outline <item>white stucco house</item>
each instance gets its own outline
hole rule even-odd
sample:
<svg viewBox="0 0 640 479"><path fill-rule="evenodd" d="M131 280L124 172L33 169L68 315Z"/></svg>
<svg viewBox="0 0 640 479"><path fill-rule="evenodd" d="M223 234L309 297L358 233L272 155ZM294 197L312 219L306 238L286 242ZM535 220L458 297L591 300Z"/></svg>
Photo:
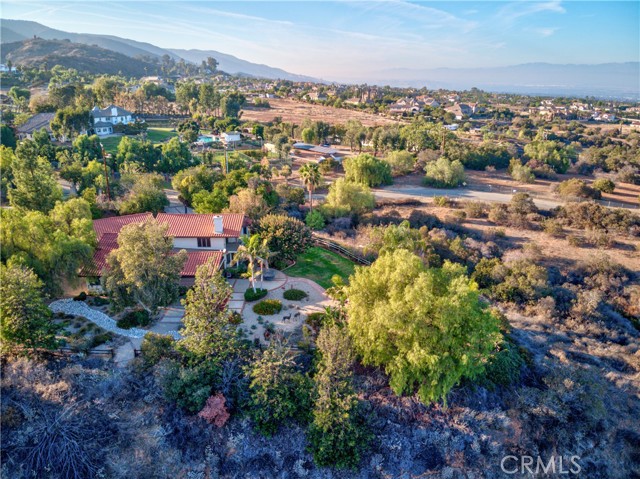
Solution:
<svg viewBox="0 0 640 479"><path fill-rule="evenodd" d="M95 131L98 136L105 136L113 133L113 126L119 124L126 124L136 121L132 113L122 108L110 104L107 108L101 109L97 106L92 109L91 113L93 120L93 126Z"/></svg>

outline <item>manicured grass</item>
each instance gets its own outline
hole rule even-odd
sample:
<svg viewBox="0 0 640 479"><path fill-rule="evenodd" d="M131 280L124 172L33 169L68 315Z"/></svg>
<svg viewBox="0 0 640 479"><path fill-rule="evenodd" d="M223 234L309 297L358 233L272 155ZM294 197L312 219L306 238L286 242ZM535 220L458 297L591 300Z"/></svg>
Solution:
<svg viewBox="0 0 640 479"><path fill-rule="evenodd" d="M174 131L170 128L148 128L147 133L147 139L155 143L162 142L178 135L178 133Z"/></svg>
<svg viewBox="0 0 640 479"><path fill-rule="evenodd" d="M331 279L333 275L340 275L346 282L351 274L353 274L355 265L349 260L330 251L317 247L312 247L305 253L299 256L296 260L296 264L284 271L287 275L297 277L304 277L313 280L324 288L328 288L332 286Z"/></svg>
<svg viewBox="0 0 640 479"><path fill-rule="evenodd" d="M155 143L160 143L178 135L178 133L170 130L173 130L170 128L149 128L147 131L147 139ZM100 139L107 153L116 154L118 146L123 136L113 136L111 137Z"/></svg>

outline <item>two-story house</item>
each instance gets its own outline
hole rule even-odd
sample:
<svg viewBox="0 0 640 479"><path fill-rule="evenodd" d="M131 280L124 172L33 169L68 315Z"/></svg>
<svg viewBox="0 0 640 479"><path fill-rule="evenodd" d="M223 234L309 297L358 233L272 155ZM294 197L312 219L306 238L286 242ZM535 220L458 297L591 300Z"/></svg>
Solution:
<svg viewBox="0 0 640 479"><path fill-rule="evenodd" d="M90 111L93 118L93 126L95 131L98 136L105 136L113 133L113 126L119 124L127 124L135 121L132 113L124 109L113 105L111 105L103 109L101 109L97 106Z"/></svg>
<svg viewBox="0 0 640 479"><path fill-rule="evenodd" d="M177 214L159 213L156 218L159 223L168 225L167 235L173 237L173 245L176 252L183 249L187 251L188 257L181 273L183 284L189 284L195 275L197 267L213 258L219 267L226 267L230 265L240 244L240 236L248 233L246 218L243 214ZM100 277L107 265L106 260L110 252L118 247L117 238L120 231L125 225L136 223L142 223L154 217L150 212L99 219L94 221L94 228L98 240L98 244L94 256L92 266L83 270L81 275L87 277Z"/></svg>

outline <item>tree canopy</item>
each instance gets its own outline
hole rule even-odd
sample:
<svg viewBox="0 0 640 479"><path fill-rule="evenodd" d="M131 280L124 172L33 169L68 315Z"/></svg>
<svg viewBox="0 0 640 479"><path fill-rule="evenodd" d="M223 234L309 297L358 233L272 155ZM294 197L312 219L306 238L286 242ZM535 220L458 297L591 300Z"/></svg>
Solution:
<svg viewBox="0 0 640 479"><path fill-rule="evenodd" d="M361 154L352 158L344 159L345 179L349 181L362 184L371 187L390 184L392 183L391 170L390 164L369 154Z"/></svg>

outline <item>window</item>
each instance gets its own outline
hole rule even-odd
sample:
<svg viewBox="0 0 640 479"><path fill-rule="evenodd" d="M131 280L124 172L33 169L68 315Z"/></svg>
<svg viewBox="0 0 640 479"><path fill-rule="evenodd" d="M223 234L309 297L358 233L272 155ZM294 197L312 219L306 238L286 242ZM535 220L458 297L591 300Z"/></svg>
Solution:
<svg viewBox="0 0 640 479"><path fill-rule="evenodd" d="M211 239L209 238L197 238L197 244L199 248L210 248L211 246Z"/></svg>

